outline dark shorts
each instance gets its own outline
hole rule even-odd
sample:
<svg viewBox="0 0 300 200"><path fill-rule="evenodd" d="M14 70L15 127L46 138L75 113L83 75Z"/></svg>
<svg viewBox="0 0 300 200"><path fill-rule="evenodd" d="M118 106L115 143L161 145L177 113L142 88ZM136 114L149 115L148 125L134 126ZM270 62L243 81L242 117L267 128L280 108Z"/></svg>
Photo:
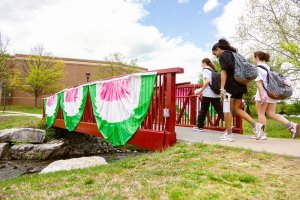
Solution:
<svg viewBox="0 0 300 200"><path fill-rule="evenodd" d="M232 94L231 98L238 99L242 99L243 97L243 93L235 93L237 94Z"/></svg>

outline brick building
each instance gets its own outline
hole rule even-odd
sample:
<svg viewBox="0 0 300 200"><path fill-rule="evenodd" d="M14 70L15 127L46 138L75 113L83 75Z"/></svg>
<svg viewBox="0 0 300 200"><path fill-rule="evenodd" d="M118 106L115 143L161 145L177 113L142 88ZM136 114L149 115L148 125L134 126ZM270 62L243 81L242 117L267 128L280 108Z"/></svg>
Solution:
<svg viewBox="0 0 300 200"><path fill-rule="evenodd" d="M87 81L86 73L90 73L90 77L89 81L93 81L127 74L144 71L148 69L139 67L134 67L120 63L111 62L94 60L78 59L69 58L55 57L55 59L64 61L64 72L65 76L63 82L64 87L62 88L67 88L88 82ZM34 96L28 93L18 89L14 89L6 95L6 105L34 105ZM25 63L25 58L30 55L18 54L14 55L14 68L22 69L22 67ZM38 101L38 105L41 106L43 97L40 97ZM3 106L4 99L2 94L2 99L1 103Z"/></svg>

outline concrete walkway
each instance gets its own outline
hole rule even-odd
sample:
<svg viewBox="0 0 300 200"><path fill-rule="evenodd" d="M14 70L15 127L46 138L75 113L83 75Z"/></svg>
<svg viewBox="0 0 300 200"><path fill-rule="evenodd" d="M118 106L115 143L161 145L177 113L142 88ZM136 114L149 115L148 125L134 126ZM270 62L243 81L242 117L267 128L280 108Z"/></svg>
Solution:
<svg viewBox="0 0 300 200"><path fill-rule="evenodd" d="M177 139L183 141L196 143L197 142L201 142L209 144L218 144L235 147L240 147L252 150L258 152L266 152L275 154L284 155L300 158L300 140L290 139L269 138L266 140L260 140L250 139L249 135L234 134L234 142L220 141L219 138L224 132L213 131L209 130L204 130L203 132L193 131L192 128L180 127L176 127L176 131Z"/></svg>
<svg viewBox="0 0 300 200"><path fill-rule="evenodd" d="M1 113L0 117L11 116L31 116L39 118L42 118L42 114L35 114L29 113L19 112L9 111L5 111L3 115L3 113Z"/></svg>

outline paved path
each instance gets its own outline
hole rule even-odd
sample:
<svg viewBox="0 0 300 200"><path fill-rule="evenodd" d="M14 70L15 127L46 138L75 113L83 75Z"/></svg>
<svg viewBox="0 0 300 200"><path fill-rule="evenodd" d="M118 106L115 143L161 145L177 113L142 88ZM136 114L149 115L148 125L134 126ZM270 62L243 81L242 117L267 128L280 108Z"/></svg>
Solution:
<svg viewBox="0 0 300 200"><path fill-rule="evenodd" d="M0 117L11 116L31 116L39 118L42 118L42 114L35 114L29 113L19 112L9 111L5 111L4 114L1 113Z"/></svg>
<svg viewBox="0 0 300 200"><path fill-rule="evenodd" d="M265 152L277 154L290 156L300 158L300 140L290 139L269 138L266 140L258 140L250 139L250 135L245 135L235 134L234 137L235 140L233 142L221 141L220 142L218 138L222 135L222 132L206 130L202 131L204 132L193 131L192 128L180 127L176 127L177 139L189 142L201 142L209 144L219 144L229 146L237 147L241 147L255 151L260 152Z"/></svg>

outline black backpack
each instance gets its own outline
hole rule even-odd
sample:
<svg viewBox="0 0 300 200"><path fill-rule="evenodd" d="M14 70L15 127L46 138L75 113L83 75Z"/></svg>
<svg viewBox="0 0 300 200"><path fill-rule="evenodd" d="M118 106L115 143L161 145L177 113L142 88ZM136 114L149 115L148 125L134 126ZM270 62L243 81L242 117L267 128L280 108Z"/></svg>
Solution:
<svg viewBox="0 0 300 200"><path fill-rule="evenodd" d="M220 73L210 68L204 68L210 70L212 75L211 74L211 79L212 79L210 84L209 85L213 92L218 95L220 94L221 82L221 78Z"/></svg>
<svg viewBox="0 0 300 200"><path fill-rule="evenodd" d="M264 84L263 85L263 86L267 93L270 98L277 100L282 100L292 96L293 92L293 88L292 87L285 84L285 80L287 79L283 76L277 74L276 72L270 71L265 67L261 65L257 65L262 69L264 69L267 73L267 80L268 84L266 88Z"/></svg>

